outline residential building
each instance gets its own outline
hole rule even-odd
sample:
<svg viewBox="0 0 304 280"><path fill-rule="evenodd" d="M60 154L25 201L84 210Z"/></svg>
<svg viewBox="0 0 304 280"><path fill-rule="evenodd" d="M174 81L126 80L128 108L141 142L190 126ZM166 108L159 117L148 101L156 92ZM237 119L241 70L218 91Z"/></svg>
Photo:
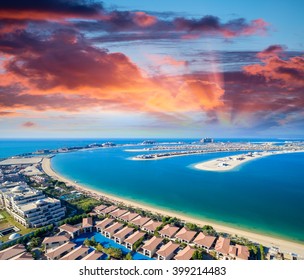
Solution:
<svg viewBox="0 0 304 280"><path fill-rule="evenodd" d="M119 219L123 221L128 223L129 222L130 222L135 219L135 218L139 216L139 214L135 213L128 212L119 217Z"/></svg>
<svg viewBox="0 0 304 280"><path fill-rule="evenodd" d="M129 211L128 210L122 209L117 208L117 209L113 211L109 214L111 217L116 219L125 214Z"/></svg>
<svg viewBox="0 0 304 280"><path fill-rule="evenodd" d="M175 238L177 238L180 242L189 244L194 238L197 233L196 231L191 231L187 229L185 227L181 229L175 236Z"/></svg>
<svg viewBox="0 0 304 280"><path fill-rule="evenodd" d="M135 243L143 237L144 237L146 233L138 231L135 232L127 238L126 238L124 242L125 242L125 247L128 249L133 250L133 247Z"/></svg>
<svg viewBox="0 0 304 280"><path fill-rule="evenodd" d="M190 247L189 245L187 246L183 249L179 251L178 251L177 255L173 258L176 260L191 260L193 255L195 251L195 249Z"/></svg>
<svg viewBox="0 0 304 280"><path fill-rule="evenodd" d="M105 218L105 219L99 222L95 225L97 231L99 232L103 232L104 228L105 229L112 224L113 224L114 220L114 219L109 218Z"/></svg>
<svg viewBox="0 0 304 280"><path fill-rule="evenodd" d="M217 241L215 247L215 251L217 252L217 256L220 257L220 256L225 257L227 257L229 255L230 243L230 239L220 236Z"/></svg>
<svg viewBox="0 0 304 280"><path fill-rule="evenodd" d="M143 230L148 232L149 233L154 234L154 233L157 229L158 227L162 225L162 222L154 221L155 220L151 220L149 221L142 226L142 228Z"/></svg>
<svg viewBox="0 0 304 280"><path fill-rule="evenodd" d="M114 241L119 244L122 244L125 239L133 233L134 229L134 228L129 227L125 227L123 228L114 234L113 237Z"/></svg>
<svg viewBox="0 0 304 280"><path fill-rule="evenodd" d="M76 244L70 241L52 250L50 250L45 254L48 260L55 260L60 259L65 255L72 251L76 246Z"/></svg>
<svg viewBox="0 0 304 280"><path fill-rule="evenodd" d="M68 253L61 258L59 259L62 260L79 260L88 255L89 247L87 247L83 245L81 245Z"/></svg>
<svg viewBox="0 0 304 280"><path fill-rule="evenodd" d="M99 252L95 250L93 251L82 258L82 260L100 260L104 254L101 252Z"/></svg>
<svg viewBox="0 0 304 280"><path fill-rule="evenodd" d="M109 206L99 211L99 214L104 216L117 209L118 207L114 205L110 205L112 206Z"/></svg>
<svg viewBox="0 0 304 280"><path fill-rule="evenodd" d="M203 248L204 249L208 252L214 245L216 238L217 237L205 235L204 233L200 232L193 242L195 244L199 247Z"/></svg>
<svg viewBox="0 0 304 280"><path fill-rule="evenodd" d="M1 251L0 252L0 260L8 260L12 259L17 256L25 252L26 250L23 244L17 244L13 246L8 248Z"/></svg>
<svg viewBox="0 0 304 280"><path fill-rule="evenodd" d="M19 183L19 185L12 187L12 185L2 185L0 189L0 202L15 220L27 227L40 227L57 222L62 219L65 215L65 207L62 206L60 200L52 198L46 197L41 191L28 187L26 183Z"/></svg>
<svg viewBox="0 0 304 280"><path fill-rule="evenodd" d="M82 223L82 229L84 233L88 232L92 232L93 230L93 218L91 217L85 217L87 218L83 218Z"/></svg>
<svg viewBox="0 0 304 280"><path fill-rule="evenodd" d="M146 241L142 248L143 252L144 255L149 257L152 258L155 253L160 247L164 239L159 237L153 236L150 240Z"/></svg>
<svg viewBox="0 0 304 280"><path fill-rule="evenodd" d="M59 227L60 232L67 233L70 235L72 239L79 235L80 233L80 229L78 227L67 224L64 224Z"/></svg>
<svg viewBox="0 0 304 280"><path fill-rule="evenodd" d="M173 226L169 224L167 225L165 225L164 228L159 231L159 233L161 236L161 237L170 239L171 238L175 235L180 228Z"/></svg>
<svg viewBox="0 0 304 280"><path fill-rule="evenodd" d="M151 219L147 217L143 217L139 215L140 216L138 216L131 221L131 223L139 227L141 227L151 220Z"/></svg>
<svg viewBox="0 0 304 280"><path fill-rule="evenodd" d="M168 243L164 245L156 252L158 257L158 260L169 260L173 258L173 257L176 253L178 248L179 248L179 244L174 243L171 241L168 242Z"/></svg>
<svg viewBox="0 0 304 280"><path fill-rule="evenodd" d="M53 249L59 246L60 246L65 243L69 242L69 237L65 235L56 235L58 236L47 237L43 240L42 244L45 245L45 250L48 251L49 249Z"/></svg>
<svg viewBox="0 0 304 280"><path fill-rule="evenodd" d="M103 235L104 233L105 237L110 238L117 232L122 228L124 227L124 224L119 222L117 222L103 230Z"/></svg>

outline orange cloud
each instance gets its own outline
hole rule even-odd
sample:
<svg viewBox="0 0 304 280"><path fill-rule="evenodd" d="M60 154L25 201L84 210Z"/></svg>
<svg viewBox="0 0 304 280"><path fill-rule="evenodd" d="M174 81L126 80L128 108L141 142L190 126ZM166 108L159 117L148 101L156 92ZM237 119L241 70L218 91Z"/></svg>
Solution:
<svg viewBox="0 0 304 280"><path fill-rule="evenodd" d="M148 14L144 12L138 11L139 12L134 12L134 14L133 21L139 26L144 27L148 27L155 24L157 22L157 18L154 16Z"/></svg>

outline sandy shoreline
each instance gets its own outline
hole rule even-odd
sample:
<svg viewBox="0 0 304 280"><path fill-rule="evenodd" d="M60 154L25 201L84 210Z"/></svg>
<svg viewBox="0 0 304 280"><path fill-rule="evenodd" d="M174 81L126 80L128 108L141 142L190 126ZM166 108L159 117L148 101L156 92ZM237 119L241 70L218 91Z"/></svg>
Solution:
<svg viewBox="0 0 304 280"><path fill-rule="evenodd" d="M265 235L227 226L204 220L195 218L171 211L155 208L151 206L132 201L104 193L100 191L96 191L83 186L68 179L62 176L54 171L51 166L51 158L44 158L42 161L42 168L44 172L48 175L53 178L64 182L87 194L97 198L98 197L105 197L109 199L114 202L120 202L128 205L164 215L175 217L185 221L197 224L203 226L207 224L213 226L216 231L240 236L245 237L254 242L262 244L265 246L270 247L274 246L280 248L280 251L287 253L295 253L300 256L304 257L304 244L302 244Z"/></svg>
<svg viewBox="0 0 304 280"><path fill-rule="evenodd" d="M194 168L201 170L208 171L228 171L233 169L243 164L253 160L263 158L268 156L284 154L302 152L304 152L304 151L269 151L265 152L258 152L242 154L213 159L208 161L202 162L194 165Z"/></svg>

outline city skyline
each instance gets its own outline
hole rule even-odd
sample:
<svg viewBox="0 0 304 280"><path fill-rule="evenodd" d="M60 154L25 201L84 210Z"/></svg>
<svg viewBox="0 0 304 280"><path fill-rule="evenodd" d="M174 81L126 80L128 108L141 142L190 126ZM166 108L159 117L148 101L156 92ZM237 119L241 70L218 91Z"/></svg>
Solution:
<svg viewBox="0 0 304 280"><path fill-rule="evenodd" d="M304 5L299 1L278 3L273 1L261 4L259 0L249 5L240 1L214 1L206 3L199 1L157 1L136 3L139 1L63 1L55 0L26 2L14 0L0 5L0 124L1 138L73 138L158 137L193 138L205 136L220 137L303 137L304 97L303 19L300 13Z"/></svg>

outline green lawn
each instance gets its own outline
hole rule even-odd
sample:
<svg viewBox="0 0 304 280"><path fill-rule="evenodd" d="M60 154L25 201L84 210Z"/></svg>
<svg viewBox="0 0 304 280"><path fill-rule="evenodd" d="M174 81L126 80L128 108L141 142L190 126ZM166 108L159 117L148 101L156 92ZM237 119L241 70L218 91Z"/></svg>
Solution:
<svg viewBox="0 0 304 280"><path fill-rule="evenodd" d="M17 232L20 234L23 235L34 231L38 229L34 228L27 228L22 225L16 221L15 221L13 217L9 215L9 213L4 210L0 210L0 215L1 215L5 218L1 220L1 225L6 224L10 224L15 226L21 230ZM7 241L10 234L0 237L0 241L5 242Z"/></svg>

